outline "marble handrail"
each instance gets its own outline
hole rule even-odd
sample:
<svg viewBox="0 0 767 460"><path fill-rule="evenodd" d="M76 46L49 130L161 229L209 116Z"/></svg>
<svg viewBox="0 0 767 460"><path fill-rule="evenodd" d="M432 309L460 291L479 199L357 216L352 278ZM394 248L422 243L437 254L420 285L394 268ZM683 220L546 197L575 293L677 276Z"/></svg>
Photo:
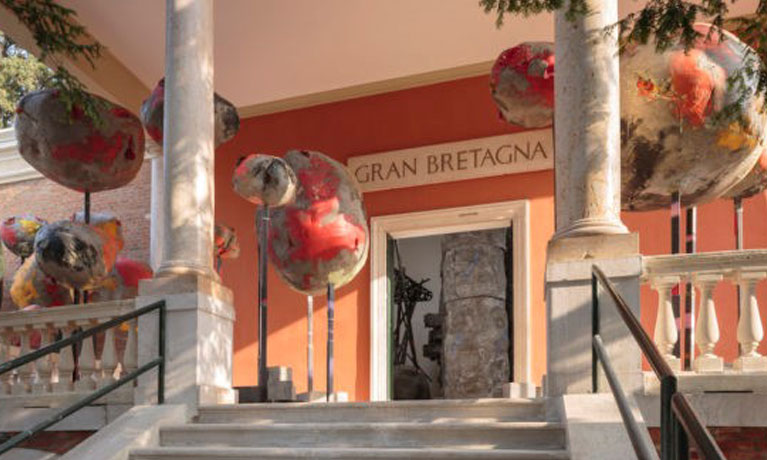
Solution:
<svg viewBox="0 0 767 460"><path fill-rule="evenodd" d="M680 360L673 355L672 351L679 338L678 326L672 310L671 295L680 283L690 282L698 292L700 301L695 307L697 314L695 324L694 339L698 350L693 361L693 371L700 373L722 373L725 367L723 358L715 354L715 347L721 337L713 291L717 284L726 282L740 286L739 319L737 329L738 357L732 364L733 370L743 372L767 372L767 358L756 351L764 339L764 331L756 294L756 285L767 277L767 250L753 250L727 251L691 254L643 256L643 282L658 292L659 301L653 339L673 369L680 370Z"/></svg>
<svg viewBox="0 0 767 460"><path fill-rule="evenodd" d="M113 382L120 375L135 369L137 361L137 337L136 320L112 329L85 340L80 343L75 357L73 347L63 348L61 352L45 356L12 372L0 376L0 397L66 393L74 391L90 391ZM0 362L6 361L53 342L58 337L68 335L79 328L87 329L133 311L135 306L133 300L124 300L78 305L73 305L37 310L0 313Z"/></svg>

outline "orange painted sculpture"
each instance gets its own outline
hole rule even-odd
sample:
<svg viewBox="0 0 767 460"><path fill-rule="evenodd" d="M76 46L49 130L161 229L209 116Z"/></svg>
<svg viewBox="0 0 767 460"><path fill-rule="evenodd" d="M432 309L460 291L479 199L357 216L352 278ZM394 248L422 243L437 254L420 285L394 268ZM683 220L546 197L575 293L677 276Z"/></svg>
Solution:
<svg viewBox="0 0 767 460"><path fill-rule="evenodd" d="M139 119L124 108L101 99L102 106L99 110L100 120L96 123L76 107L69 112L56 90L43 90L27 94L19 102L15 127L21 156L46 177L69 188L79 191L95 192L118 188L130 182L137 174L143 162L144 152L144 133Z"/></svg>
<svg viewBox="0 0 767 460"><path fill-rule="evenodd" d="M270 221L269 246L269 255L279 274L293 288L305 294L317 294L325 291L330 283L336 288L343 286L354 278L363 266L367 257L369 244L369 234L366 216L360 192L343 165L318 152L293 150L286 154L285 161L294 171L298 180L298 186L294 203L273 209Z"/></svg>
<svg viewBox="0 0 767 460"><path fill-rule="evenodd" d="M32 254L17 271L14 276L10 292L11 298L16 306L21 309L31 305L38 305L48 307L72 304L73 298L71 290L58 282L53 278L45 274L40 268L37 262L34 254Z"/></svg>
<svg viewBox="0 0 767 460"><path fill-rule="evenodd" d="M47 222L35 216L24 214L26 215L13 216L6 219L0 223L0 238L8 250L18 257L25 259L34 253L34 240L38 230Z"/></svg>
<svg viewBox="0 0 767 460"><path fill-rule="evenodd" d="M145 279L151 279L153 275L152 269L145 263L122 257L118 257L110 274L101 284L100 288L93 292L93 300L98 301L121 300L135 298L138 293L139 281Z"/></svg>
<svg viewBox="0 0 767 460"><path fill-rule="evenodd" d="M293 201L295 197L297 179L294 172L282 158L263 154L251 154L238 160L233 176L233 188L237 194L254 204L264 204L270 207L282 206Z"/></svg>
<svg viewBox="0 0 767 460"><path fill-rule="evenodd" d="M159 82L148 98L143 103L141 109L141 120L150 138L161 146L163 142L164 93L164 77ZM217 147L233 138L239 130L240 120L235 107L229 101L214 93L214 106L215 124L214 145Z"/></svg>
<svg viewBox="0 0 767 460"><path fill-rule="evenodd" d="M540 128L552 125L554 106L554 44L546 42L527 42L503 51L496 60L491 72L491 92L501 117L511 124L528 128Z"/></svg>
<svg viewBox="0 0 767 460"><path fill-rule="evenodd" d="M37 262L41 270L65 286L80 290L98 288L101 282L108 276L115 264L117 253L117 244L114 238L104 231L81 223L68 221L59 221L45 226L38 232L35 242L35 254Z"/></svg>
<svg viewBox="0 0 767 460"><path fill-rule="evenodd" d="M109 258L116 258L117 253L124 248L124 239L122 231L122 222L115 216L108 212L100 212L98 213L92 213L90 217L90 226L99 231L105 239L104 251L109 254ZM84 213L81 211L73 214L71 221L85 224Z"/></svg>
<svg viewBox="0 0 767 460"><path fill-rule="evenodd" d="M624 210L649 210L669 207L673 192L680 192L683 205L689 206L703 203L724 195L752 171L762 151L767 115L760 111L763 101L757 94L757 76L750 72L758 63L755 53L732 34L723 31L724 41L714 32L709 42L704 38L710 29L710 25L696 24L695 29L703 35L687 53L680 44L658 54L652 44L635 46L627 50L621 57L622 203Z"/></svg>

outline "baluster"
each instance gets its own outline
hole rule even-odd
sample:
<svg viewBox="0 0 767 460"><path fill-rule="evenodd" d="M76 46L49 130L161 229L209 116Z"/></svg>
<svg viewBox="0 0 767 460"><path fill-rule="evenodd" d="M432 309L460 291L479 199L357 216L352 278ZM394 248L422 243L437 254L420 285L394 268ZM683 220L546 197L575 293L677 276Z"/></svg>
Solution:
<svg viewBox="0 0 767 460"><path fill-rule="evenodd" d="M81 348L78 362L80 378L75 382L74 389L80 391L90 391L96 388L97 384L96 367L95 359L94 340L93 336L81 340L80 347ZM83 330L87 330L92 325L90 321L81 321L77 323Z"/></svg>
<svg viewBox="0 0 767 460"><path fill-rule="evenodd" d="M737 329L737 339L740 346L740 355L733 364L734 369L743 372L767 372L767 359L757 352L757 348L764 337L764 333L755 290L756 284L767 276L766 272L741 272L736 275L736 282L741 286L740 313Z"/></svg>
<svg viewBox="0 0 767 460"><path fill-rule="evenodd" d="M62 349L59 353L57 368L57 377L52 384L52 388L53 392L67 392L72 391L73 387L72 375L74 370L73 346L69 346ZM70 335L73 328L70 324L56 324L55 327L60 328L64 338L66 338Z"/></svg>
<svg viewBox="0 0 767 460"><path fill-rule="evenodd" d="M18 395L25 394L29 392L33 383L35 374L35 363L28 363L18 368L18 381L12 388L12 395ZM15 327L14 330L20 337L20 351L19 356L23 356L31 351L30 340L32 329L25 326Z"/></svg>
<svg viewBox="0 0 767 460"><path fill-rule="evenodd" d="M136 326L136 320L132 320L128 322L128 334L122 362L123 366L123 374L126 374L137 369L138 363L137 345Z"/></svg>
<svg viewBox="0 0 767 460"><path fill-rule="evenodd" d="M670 294L672 289L680 283L680 276L665 276L652 279L652 288L657 291L659 297L657 315L654 333L654 341L658 347L661 353L673 370L680 371L681 369L680 359L673 354L673 350L679 336L676 321L674 315Z"/></svg>
<svg viewBox="0 0 767 460"><path fill-rule="evenodd" d="M103 373L101 384L103 386L107 385L115 381L114 375L118 363L115 342L115 328L106 329L101 358L101 366Z"/></svg>
<svg viewBox="0 0 767 460"><path fill-rule="evenodd" d="M710 373L723 372L724 366L723 359L714 353L714 349L720 338L720 334L716 309L713 297L713 291L717 283L722 280L722 275L716 274L702 274L694 276L693 281L700 291L701 299L695 331L695 340L701 355L693 360L693 370L700 373Z"/></svg>
<svg viewBox="0 0 767 460"><path fill-rule="evenodd" d="M0 329L0 363L8 361L11 359L10 348L10 333L8 329ZM13 380L13 376L12 372L7 372L0 376L0 395L6 394L10 394Z"/></svg>
<svg viewBox="0 0 767 460"><path fill-rule="evenodd" d="M35 361L35 365L37 372L37 377L32 387L32 392L38 394L47 393L51 391L51 377L52 371L51 358L51 354L44 356ZM38 325L35 330L40 334L40 349L50 344L50 334L51 332L48 326L44 324L42 325Z"/></svg>

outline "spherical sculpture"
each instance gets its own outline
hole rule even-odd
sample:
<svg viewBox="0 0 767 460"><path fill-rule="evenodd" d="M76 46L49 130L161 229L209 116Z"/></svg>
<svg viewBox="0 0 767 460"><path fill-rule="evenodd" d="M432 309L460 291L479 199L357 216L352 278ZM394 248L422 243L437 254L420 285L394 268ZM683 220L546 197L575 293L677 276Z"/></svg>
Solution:
<svg viewBox="0 0 767 460"><path fill-rule="evenodd" d="M14 276L10 292L13 301L17 307L21 309L30 305L39 305L43 307L49 307L72 304L73 300L71 290L59 283L53 278L45 274L41 269L33 253L17 271Z"/></svg>
<svg viewBox="0 0 767 460"><path fill-rule="evenodd" d="M214 231L214 242L216 250L215 257L223 259L234 259L240 256L240 246L235 232L233 228L222 224L215 224Z"/></svg>
<svg viewBox="0 0 767 460"><path fill-rule="evenodd" d="M143 103L141 109L141 120L150 138L161 146L163 142L164 93L164 77L159 82L148 98ZM214 93L214 120L215 124L214 145L217 147L233 138L239 130L240 120L236 108L227 100Z"/></svg>
<svg viewBox="0 0 767 460"><path fill-rule="evenodd" d="M491 72L491 87L492 95L501 116L509 123L528 128L540 128L552 125L554 106L554 44L545 42L531 42L520 44L501 53L496 60Z"/></svg>
<svg viewBox="0 0 767 460"><path fill-rule="evenodd" d="M146 263L122 257L118 257L110 274L101 284L99 288L93 292L92 300L97 301L121 300L135 298L138 293L138 288L140 280L153 278L153 271Z"/></svg>
<svg viewBox="0 0 767 460"><path fill-rule="evenodd" d="M46 222L38 217L26 214L27 215L13 216L6 219L0 224L0 238L5 246L14 254L21 258L28 258L34 251L34 240L36 235L39 230Z"/></svg>
<svg viewBox="0 0 767 460"><path fill-rule="evenodd" d="M140 120L127 110L100 98L99 120L95 122L76 107L69 112L56 90L42 90L25 95L19 102L15 127L21 156L47 178L74 190L96 192L118 188L128 183L136 176L143 162L144 152L144 135Z"/></svg>
<svg viewBox="0 0 767 460"><path fill-rule="evenodd" d="M720 197L746 176L757 161L765 135L766 117L760 110L763 101L757 94L756 76L750 72L759 63L753 51L727 31L722 42L715 32L709 41L705 41L710 25L696 24L695 29L704 35L687 53L680 44L658 54L653 44L640 45L627 50L621 57L622 203L624 210L649 210L668 207L674 192L680 192L683 205L695 205Z"/></svg>
<svg viewBox="0 0 767 460"><path fill-rule="evenodd" d="M297 180L295 173L283 159L274 156L261 154L252 154L239 160L235 169L233 177L233 187L236 193L250 202L257 204L264 204L270 207L282 206L293 201L295 197Z"/></svg>
<svg viewBox="0 0 767 460"><path fill-rule="evenodd" d="M35 242L35 255L40 267L45 273L64 285L76 289L96 289L112 270L116 259L116 252L113 245L115 240L104 232L96 228L80 223L65 221L59 221L45 226L38 232Z"/></svg>
<svg viewBox="0 0 767 460"><path fill-rule="evenodd" d="M300 151L289 151L285 157L287 163L296 173L298 184L295 201L272 212L270 222L269 255L279 274L293 288L305 294L317 294L323 292L331 282L337 289L352 280L363 267L367 257L369 242L369 233L365 211L360 193L343 165L318 152Z"/></svg>

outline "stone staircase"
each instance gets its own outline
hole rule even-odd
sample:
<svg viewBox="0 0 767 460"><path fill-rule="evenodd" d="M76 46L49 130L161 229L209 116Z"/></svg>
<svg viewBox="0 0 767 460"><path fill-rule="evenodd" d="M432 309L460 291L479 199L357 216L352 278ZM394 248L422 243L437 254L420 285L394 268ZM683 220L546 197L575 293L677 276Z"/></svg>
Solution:
<svg viewBox="0 0 767 460"><path fill-rule="evenodd" d="M243 460L247 459L330 458L359 459L568 459L563 425L547 416L544 401L535 400L481 399L477 400L448 400L359 403L301 404L281 403L273 404L226 405L202 407L194 423L160 428L160 447L133 450L130 460L202 459Z"/></svg>

